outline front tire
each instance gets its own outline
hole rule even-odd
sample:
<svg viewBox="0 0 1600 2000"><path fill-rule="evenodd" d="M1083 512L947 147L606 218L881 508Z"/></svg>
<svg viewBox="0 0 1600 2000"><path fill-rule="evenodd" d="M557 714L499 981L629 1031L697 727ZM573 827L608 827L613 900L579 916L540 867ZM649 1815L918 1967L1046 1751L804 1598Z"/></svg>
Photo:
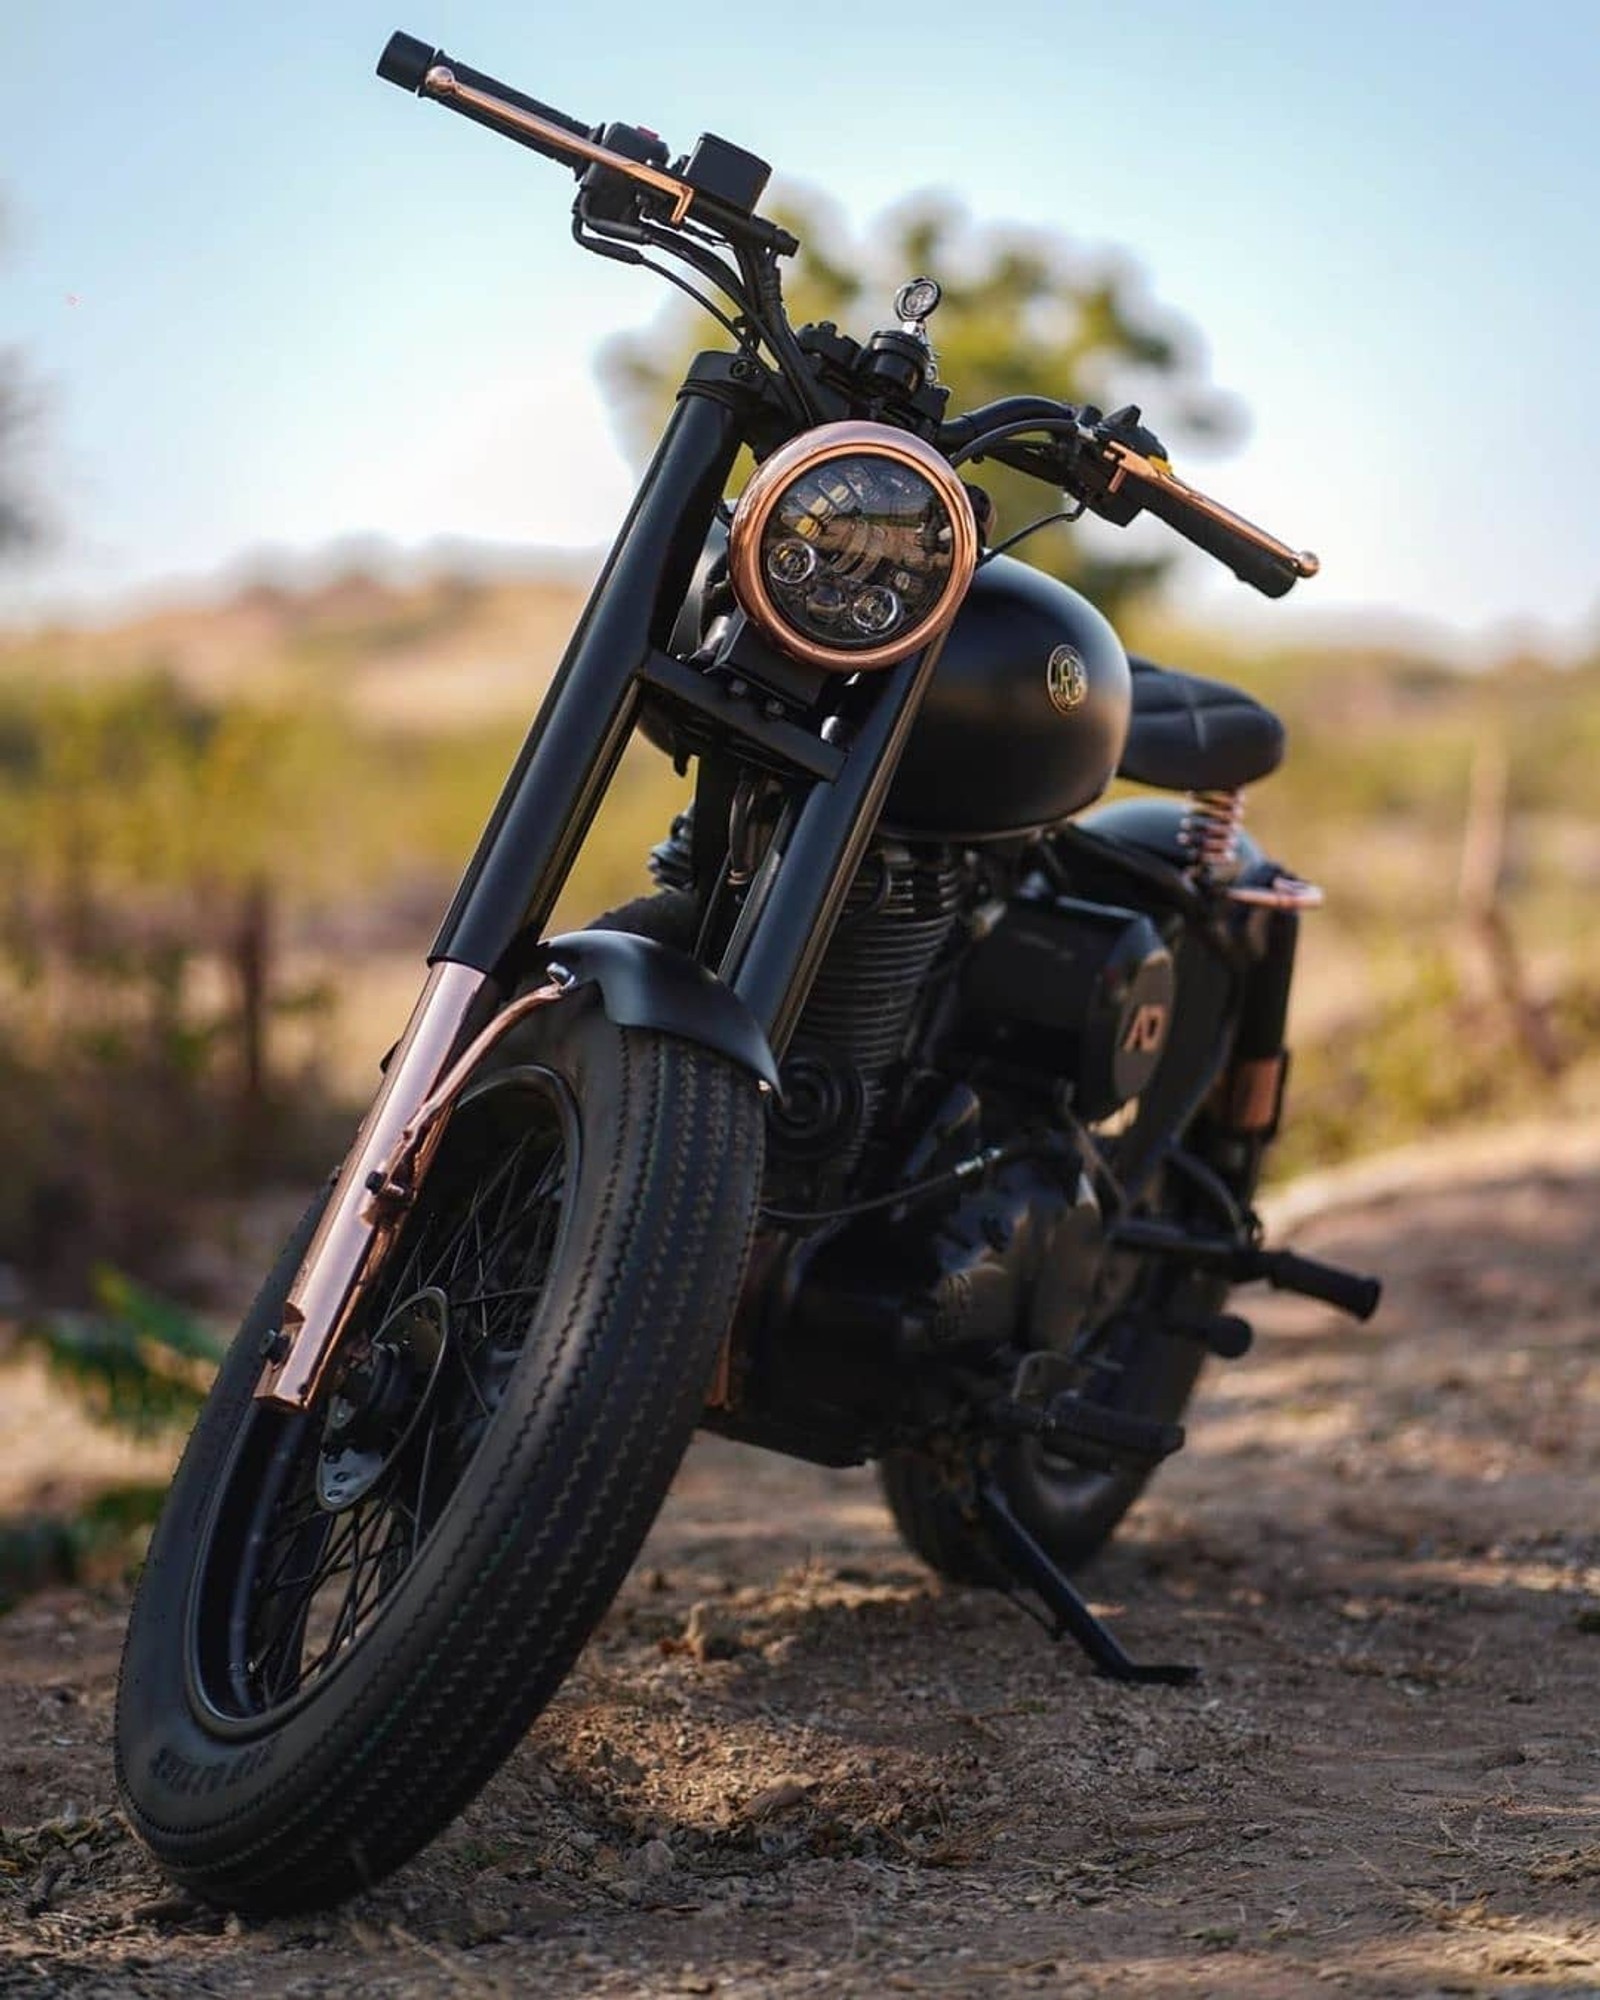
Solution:
<svg viewBox="0 0 1600 2000"><path fill-rule="evenodd" d="M259 1912L323 1905L372 1884L428 1841L487 1780L558 1686L631 1565L691 1435L742 1278L760 1184L763 1118L755 1080L716 1053L654 1031L613 1027L590 987L541 1011L509 1036L460 1102L421 1197L342 1350L343 1370L304 1417L255 1402L251 1391L315 1216L307 1217L244 1323L181 1462L134 1601L115 1725L119 1787L133 1828L172 1877L208 1899Z"/></svg>

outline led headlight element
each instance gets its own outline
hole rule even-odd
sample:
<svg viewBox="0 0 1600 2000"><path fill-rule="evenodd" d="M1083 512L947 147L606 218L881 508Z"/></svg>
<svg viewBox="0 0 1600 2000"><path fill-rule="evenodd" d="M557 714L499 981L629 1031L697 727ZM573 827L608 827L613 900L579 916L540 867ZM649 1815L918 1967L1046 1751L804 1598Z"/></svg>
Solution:
<svg viewBox="0 0 1600 2000"><path fill-rule="evenodd" d="M957 474L931 445L887 425L846 421L807 431L762 462L735 509L730 532L730 576L739 605L772 642L801 660L843 672L889 666L939 636L952 621L974 572L978 540L971 504Z"/></svg>

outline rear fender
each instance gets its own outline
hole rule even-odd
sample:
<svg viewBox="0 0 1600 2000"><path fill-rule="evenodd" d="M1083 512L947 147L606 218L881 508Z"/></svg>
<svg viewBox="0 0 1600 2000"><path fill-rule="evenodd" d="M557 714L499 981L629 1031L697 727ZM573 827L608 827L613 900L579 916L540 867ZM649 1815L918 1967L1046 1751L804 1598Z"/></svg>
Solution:
<svg viewBox="0 0 1600 2000"><path fill-rule="evenodd" d="M1077 816L1072 824L1083 830L1153 854L1178 869L1187 868L1191 857L1179 838L1188 809L1187 802L1181 798L1137 797L1113 801ZM1266 863L1262 849L1242 828L1237 837L1243 868L1242 879L1251 879L1250 872Z"/></svg>

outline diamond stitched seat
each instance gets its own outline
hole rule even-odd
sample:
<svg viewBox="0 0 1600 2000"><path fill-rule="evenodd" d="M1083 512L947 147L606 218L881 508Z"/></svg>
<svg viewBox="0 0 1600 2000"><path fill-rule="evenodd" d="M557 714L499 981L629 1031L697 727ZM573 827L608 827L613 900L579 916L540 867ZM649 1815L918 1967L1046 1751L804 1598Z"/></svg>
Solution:
<svg viewBox="0 0 1600 2000"><path fill-rule="evenodd" d="M1285 727L1271 711L1244 693L1225 684L1171 670L1131 655L1133 716L1118 775L1138 783L1169 790L1226 790L1246 785L1270 774L1279 765L1285 750Z"/></svg>

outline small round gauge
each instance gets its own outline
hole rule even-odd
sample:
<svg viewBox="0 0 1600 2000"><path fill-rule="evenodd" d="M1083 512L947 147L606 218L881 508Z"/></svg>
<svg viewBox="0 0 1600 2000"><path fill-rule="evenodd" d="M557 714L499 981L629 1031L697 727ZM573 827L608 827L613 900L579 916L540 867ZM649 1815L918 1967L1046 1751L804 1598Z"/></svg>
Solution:
<svg viewBox="0 0 1600 2000"><path fill-rule="evenodd" d="M933 314L942 299L942 289L936 281L928 277L917 277L901 287L895 296L894 307L897 316L903 321L923 322Z"/></svg>

